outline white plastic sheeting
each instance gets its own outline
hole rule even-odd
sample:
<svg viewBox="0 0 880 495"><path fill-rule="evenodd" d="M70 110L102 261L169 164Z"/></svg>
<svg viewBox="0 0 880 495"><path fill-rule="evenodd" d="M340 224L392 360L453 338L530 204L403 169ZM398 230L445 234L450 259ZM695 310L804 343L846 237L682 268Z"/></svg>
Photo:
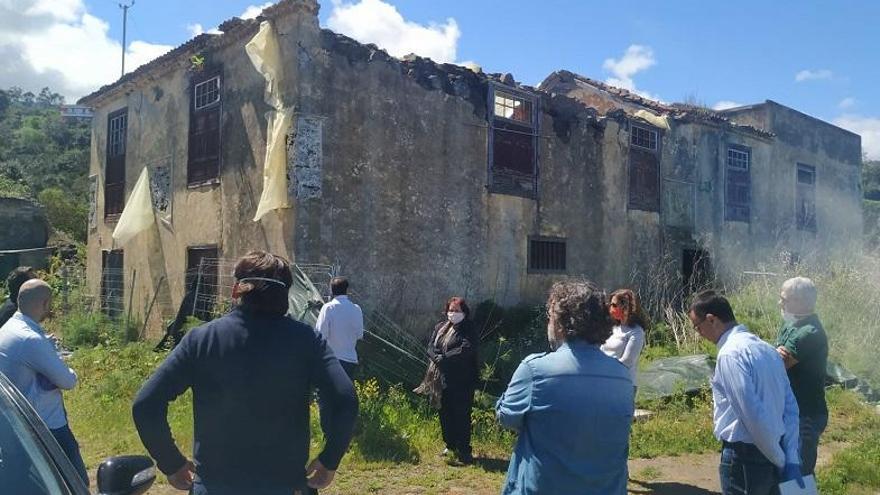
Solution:
<svg viewBox="0 0 880 495"><path fill-rule="evenodd" d="M245 47L247 53L256 70L266 79L266 85L264 99L274 110L267 113L267 140L263 174L263 187L260 200L253 220L257 221L271 210L289 207L286 166L287 162L286 137L292 121L293 109L284 107L283 94L283 78L284 68L277 36L270 22L263 21L258 32Z"/></svg>
<svg viewBox="0 0 880 495"><path fill-rule="evenodd" d="M148 229L154 222L154 214L150 191L150 185L148 168L144 167L124 208L113 232L112 237L120 247L124 245L136 235L142 231Z"/></svg>

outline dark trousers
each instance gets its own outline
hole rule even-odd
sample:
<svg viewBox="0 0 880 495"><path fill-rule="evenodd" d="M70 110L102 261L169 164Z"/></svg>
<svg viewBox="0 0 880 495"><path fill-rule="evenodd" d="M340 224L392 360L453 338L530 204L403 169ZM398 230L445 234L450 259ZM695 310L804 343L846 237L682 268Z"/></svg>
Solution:
<svg viewBox="0 0 880 495"><path fill-rule="evenodd" d="M779 495L778 485L780 481L778 468L765 457L755 445L741 442L724 442L723 444L719 468L720 482L723 495Z"/></svg>
<svg viewBox="0 0 880 495"><path fill-rule="evenodd" d="M448 449L464 457L468 457L472 455L471 440L471 413L474 397L474 389L470 387L462 388L449 387L444 389L441 398L441 406L439 412L439 416L443 439Z"/></svg>
<svg viewBox="0 0 880 495"><path fill-rule="evenodd" d="M328 427L331 423L332 412L328 406L319 389L318 394L319 417L322 430L326 435ZM359 364L340 360L339 362L349 379L353 381L358 369L358 365Z"/></svg>
<svg viewBox="0 0 880 495"><path fill-rule="evenodd" d="M801 463L802 472L804 475L813 474L817 459L817 451L820 437L827 425L828 418L827 414L809 415L800 414L799 432Z"/></svg>
<svg viewBox="0 0 880 495"><path fill-rule="evenodd" d="M236 487L206 483L197 476L190 491L190 495L240 495L246 493L249 495L317 495L318 491L307 486L300 488L281 487L273 488L255 488L254 486Z"/></svg>
<svg viewBox="0 0 880 495"><path fill-rule="evenodd" d="M50 431L62 450L67 456L82 479L87 487L89 486L89 480L86 468L80 452L79 445L68 425L66 425L60 428L51 430Z"/></svg>

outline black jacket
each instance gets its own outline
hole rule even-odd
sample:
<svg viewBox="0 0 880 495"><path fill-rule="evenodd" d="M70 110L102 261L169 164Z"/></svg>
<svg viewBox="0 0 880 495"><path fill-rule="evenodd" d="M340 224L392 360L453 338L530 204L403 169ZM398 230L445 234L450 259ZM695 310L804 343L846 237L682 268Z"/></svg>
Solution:
<svg viewBox="0 0 880 495"><path fill-rule="evenodd" d="M191 387L193 394L194 436L193 457L197 473L207 482L230 486L296 487L304 482L310 442L309 406L315 385L327 399L333 413L324 449L318 457L327 469L336 469L349 444L357 414L357 399L351 382L323 338L309 326L286 317L262 315L239 308L220 318L190 331L139 391L133 406L134 421L141 439L163 473L173 473L183 466L185 458L174 443L167 421L168 403Z"/></svg>
<svg viewBox="0 0 880 495"><path fill-rule="evenodd" d="M7 298L7 299L0 308L0 328L14 315L17 310L17 305L13 302L11 298Z"/></svg>
<svg viewBox="0 0 880 495"><path fill-rule="evenodd" d="M478 353L479 339L474 326L470 320L466 319L454 326L456 332L449 344L445 354L439 345L434 345L438 333L447 322L443 321L436 325L431 335L428 348L429 357L436 363L444 377L447 387L460 388L471 388L476 387L479 378L478 361Z"/></svg>

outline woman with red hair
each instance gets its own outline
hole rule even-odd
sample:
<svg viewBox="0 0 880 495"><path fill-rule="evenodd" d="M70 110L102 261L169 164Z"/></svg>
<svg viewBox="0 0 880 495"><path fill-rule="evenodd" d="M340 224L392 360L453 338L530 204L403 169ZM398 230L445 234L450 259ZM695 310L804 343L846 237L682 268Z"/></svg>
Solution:
<svg viewBox="0 0 880 495"><path fill-rule="evenodd" d="M443 455L453 456L458 462L469 464L473 462L471 443L471 411L478 379L478 351L479 340L472 322L468 318L470 310L466 302L462 297L451 297L444 306L444 319L435 326L429 342L428 352L431 362L423 384L416 390L431 396L433 405L439 406L439 416L443 439L446 445Z"/></svg>

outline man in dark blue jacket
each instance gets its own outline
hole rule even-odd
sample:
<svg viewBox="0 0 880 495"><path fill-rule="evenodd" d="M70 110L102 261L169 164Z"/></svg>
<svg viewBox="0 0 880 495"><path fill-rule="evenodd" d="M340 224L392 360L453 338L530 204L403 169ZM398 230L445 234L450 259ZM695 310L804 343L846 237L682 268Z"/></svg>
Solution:
<svg viewBox="0 0 880 495"><path fill-rule="evenodd" d="M133 405L134 420L142 441L174 488L210 495L240 494L265 495L303 493L329 486L350 441L357 412L357 400L352 383L322 337L310 327L285 316L288 306L287 292L293 280L289 264L284 258L254 250L236 263L232 298L240 302L229 314L190 331L140 390ZM168 404L189 388L193 390L194 438L192 463L175 446L167 420ZM310 435L309 408L312 387L318 387L331 409L332 422L327 430L325 448L307 467Z"/></svg>

